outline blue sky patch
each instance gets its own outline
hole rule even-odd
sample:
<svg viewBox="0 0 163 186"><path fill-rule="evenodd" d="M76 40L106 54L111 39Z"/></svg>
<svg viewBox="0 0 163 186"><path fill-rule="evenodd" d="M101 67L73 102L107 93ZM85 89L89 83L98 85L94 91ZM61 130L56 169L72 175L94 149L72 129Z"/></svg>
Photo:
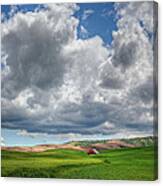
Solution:
<svg viewBox="0 0 163 186"><path fill-rule="evenodd" d="M80 28L81 28L82 25L88 32L88 38L91 37L93 37L97 35L101 36L101 37L106 44L111 44L112 40L112 32L113 30L117 30L116 22L117 20L115 19L116 15L116 12L114 8L114 3L81 3L77 5L81 8L74 14L75 18L76 16L80 21L78 28L78 38L84 39L82 37L82 36ZM86 10L87 11L89 10L93 12L85 19L83 19L83 16Z"/></svg>

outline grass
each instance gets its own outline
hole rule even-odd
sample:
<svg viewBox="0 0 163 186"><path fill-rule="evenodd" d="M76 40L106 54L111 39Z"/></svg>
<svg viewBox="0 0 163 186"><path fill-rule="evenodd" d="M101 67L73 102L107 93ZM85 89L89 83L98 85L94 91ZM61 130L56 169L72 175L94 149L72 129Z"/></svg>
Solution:
<svg viewBox="0 0 163 186"><path fill-rule="evenodd" d="M95 179L118 180L152 180L156 179L155 173L154 148L152 147L143 147L141 148L122 149L112 150L108 150L102 151L96 155L88 155L84 152L72 150L56 149L58 150L51 150L44 152L35 153L27 152L16 152L2 151L2 177L18 177L49 178L60 178L83 179Z"/></svg>

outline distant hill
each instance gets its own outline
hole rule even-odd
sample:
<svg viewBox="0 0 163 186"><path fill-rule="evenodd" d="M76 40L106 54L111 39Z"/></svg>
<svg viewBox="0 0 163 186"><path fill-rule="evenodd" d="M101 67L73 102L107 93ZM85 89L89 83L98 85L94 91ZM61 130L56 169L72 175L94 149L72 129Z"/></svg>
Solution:
<svg viewBox="0 0 163 186"><path fill-rule="evenodd" d="M114 149L125 148L144 147L152 146L157 143L156 142L157 139L154 137L150 136L148 137L130 138L123 139L109 140L95 140L77 141L73 141L63 144L59 145L53 144L46 144L38 145L30 147L20 146L10 147L4 146L6 147L1 147L2 150L12 151L29 152L41 152L54 149L68 149L82 151L88 152L90 150L88 149L94 148L98 150Z"/></svg>
<svg viewBox="0 0 163 186"><path fill-rule="evenodd" d="M154 144L156 141L156 137L150 136L146 137L142 137L130 138L126 138L111 140L112 139L106 140L91 140L77 141L73 141L66 143L69 144L76 146L79 146L88 147L98 143L99 144L105 144L109 142L115 141L119 141L129 144L137 146L142 146L147 147L145 146L150 146L154 145Z"/></svg>

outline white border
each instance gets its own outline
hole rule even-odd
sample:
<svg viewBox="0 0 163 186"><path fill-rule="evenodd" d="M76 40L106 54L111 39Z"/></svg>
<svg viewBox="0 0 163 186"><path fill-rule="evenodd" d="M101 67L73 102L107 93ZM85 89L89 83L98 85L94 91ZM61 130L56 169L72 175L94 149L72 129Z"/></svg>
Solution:
<svg viewBox="0 0 163 186"><path fill-rule="evenodd" d="M162 44L163 42L163 38L161 34L162 32L163 34L163 21L160 21L161 20L163 20L163 1L161 0L156 0L159 4L159 35L158 39L159 39L159 88L159 139L159 180L150 182L138 181L116 181L88 180L82 180L50 179L41 179L13 178L0 178L0 185L5 186L20 186L18 185L25 186L33 185L38 186L45 186L45 184L49 186L49 185L64 186L68 184L72 186L89 186L101 186L99 185L107 186L105 185L114 186L135 186L138 184L148 186L154 186L163 185L163 177L162 179L161 175L163 172L163 162L161 158L162 156L163 158L163 148L161 148L161 141L163 141L163 135L161 135L163 132L163 113L162 115L163 107L163 63L162 65L163 57L163 51L162 53L163 48ZM0 0L0 4L28 4L30 3L35 4L39 3L70 2L105 2L126 1L124 0L86 0L34 0Z"/></svg>

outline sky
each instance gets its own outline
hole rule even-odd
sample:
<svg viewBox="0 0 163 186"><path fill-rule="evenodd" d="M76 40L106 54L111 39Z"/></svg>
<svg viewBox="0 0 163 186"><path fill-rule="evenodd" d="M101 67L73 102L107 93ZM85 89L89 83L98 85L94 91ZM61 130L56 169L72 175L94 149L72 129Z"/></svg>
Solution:
<svg viewBox="0 0 163 186"><path fill-rule="evenodd" d="M45 143L54 143L58 144L74 140L89 140L136 137L153 135L153 127L154 111L153 107L154 99L153 62L155 57L156 27L156 23L153 6L153 2L131 2L129 3L89 3L73 4L75 3L20 5L2 5L1 10L1 84L2 126L1 137L2 145L12 146L19 145L33 145Z"/></svg>

